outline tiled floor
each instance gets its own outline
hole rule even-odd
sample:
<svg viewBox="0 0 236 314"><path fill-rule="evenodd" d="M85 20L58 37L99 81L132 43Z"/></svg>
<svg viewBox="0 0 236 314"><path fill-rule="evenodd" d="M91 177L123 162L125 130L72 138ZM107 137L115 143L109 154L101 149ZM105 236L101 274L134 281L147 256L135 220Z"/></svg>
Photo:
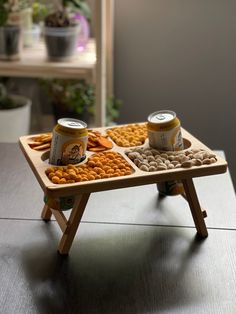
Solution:
<svg viewBox="0 0 236 314"><path fill-rule="evenodd" d="M152 185L95 193L90 198L69 256L63 258L57 254L56 250L61 233L55 221L45 223L40 218L43 201L43 194L23 155L16 144L0 144L0 157L1 161L0 176L1 185L0 194L0 313L8 314L43 313L99 313L103 314L164 313L207 313L236 313L236 200L229 173L215 176L199 178L195 180L196 187L202 206L207 209L208 215L206 222L210 237L201 241L195 237L196 233L188 206L181 197L158 198L156 186Z"/></svg>

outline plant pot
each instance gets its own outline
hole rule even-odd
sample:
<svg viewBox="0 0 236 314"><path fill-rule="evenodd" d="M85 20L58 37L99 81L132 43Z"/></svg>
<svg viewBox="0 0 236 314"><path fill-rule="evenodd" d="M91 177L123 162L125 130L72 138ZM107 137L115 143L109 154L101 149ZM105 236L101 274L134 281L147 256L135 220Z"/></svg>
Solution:
<svg viewBox="0 0 236 314"><path fill-rule="evenodd" d="M66 61L70 60L73 56L75 54L78 42L78 37L80 29L79 25L74 27L67 27L63 28L55 27L45 27L44 30L44 36L49 60L54 61Z"/></svg>
<svg viewBox="0 0 236 314"><path fill-rule="evenodd" d="M5 27L0 27L0 59L5 60L13 61L14 60L18 60L20 59L21 45L21 28L18 26L3 26Z"/></svg>
<svg viewBox="0 0 236 314"><path fill-rule="evenodd" d="M31 28L32 29L27 30L23 30L23 43L24 47L31 47L35 46L39 43L40 39L41 30L39 25L33 24Z"/></svg>
<svg viewBox="0 0 236 314"><path fill-rule="evenodd" d="M24 135L29 134L30 128L30 122L31 104L31 100L23 96L14 95L9 96L15 101L21 105L20 107L12 109L8 109L4 110L0 109L0 142L17 142L20 136Z"/></svg>
<svg viewBox="0 0 236 314"><path fill-rule="evenodd" d="M32 27L32 8L26 8L21 11L21 23L24 30L30 30Z"/></svg>

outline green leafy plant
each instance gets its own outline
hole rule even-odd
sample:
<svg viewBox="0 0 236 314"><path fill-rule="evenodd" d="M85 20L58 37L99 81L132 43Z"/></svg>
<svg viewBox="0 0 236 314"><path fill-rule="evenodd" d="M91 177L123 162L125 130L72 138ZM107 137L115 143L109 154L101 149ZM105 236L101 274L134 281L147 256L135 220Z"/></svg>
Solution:
<svg viewBox="0 0 236 314"><path fill-rule="evenodd" d="M7 4L8 0L1 0L0 3L0 26L2 26L6 25L8 18L8 11Z"/></svg>
<svg viewBox="0 0 236 314"><path fill-rule="evenodd" d="M39 23L44 21L45 17L48 15L49 11L49 7L44 4L39 2L40 1L34 1L32 4L32 15L33 23L35 24L39 24Z"/></svg>
<svg viewBox="0 0 236 314"><path fill-rule="evenodd" d="M15 17L14 16L11 22L11 15L12 17L15 13L20 12L21 8L21 1L24 1L22 0L17 1L4 0L0 0L0 26L4 26L18 23L20 21L15 21Z"/></svg>
<svg viewBox="0 0 236 314"><path fill-rule="evenodd" d="M92 117L94 117L95 111L95 87L92 85L87 83L83 80L67 80L59 79L45 80L45 79L40 81L42 86L50 100L52 105L64 113L67 111L69 113L73 113L78 116L87 113ZM107 99L106 106L106 124L110 125L115 122L119 116L121 105L122 107L122 101L112 96Z"/></svg>
<svg viewBox="0 0 236 314"><path fill-rule="evenodd" d="M51 80L41 80L41 84L50 98L53 105L57 107L62 113L66 111L80 115L85 112L89 113L91 116L94 115L95 101L95 93L94 86L86 83L84 80L70 80L55 79Z"/></svg>
<svg viewBox="0 0 236 314"><path fill-rule="evenodd" d="M57 3L56 8L52 13L48 14L45 18L45 25L48 27L69 27L74 26L78 24L78 21L74 18L74 14L76 11L80 11L88 20L91 18L91 12L89 7L85 1L81 0L63 0L59 3Z"/></svg>
<svg viewBox="0 0 236 314"><path fill-rule="evenodd" d="M0 26L13 25L20 24L20 16L15 17L17 16L14 15L20 13L21 10L31 7L31 1L29 0L0 0Z"/></svg>
<svg viewBox="0 0 236 314"><path fill-rule="evenodd" d="M19 8L19 10L22 10L27 8L31 8L32 4L32 1L30 0L19 0L17 1L15 0L15 4L16 2Z"/></svg>
<svg viewBox="0 0 236 314"><path fill-rule="evenodd" d="M65 7L68 6L69 6L72 11L79 11L82 15L86 17L88 21L91 21L91 10L89 6L86 1L87 0L65 0Z"/></svg>
<svg viewBox="0 0 236 314"><path fill-rule="evenodd" d="M3 84L0 83L0 110L8 110L13 109L19 107L20 107L20 105L13 101L13 100L8 94L6 88Z"/></svg>

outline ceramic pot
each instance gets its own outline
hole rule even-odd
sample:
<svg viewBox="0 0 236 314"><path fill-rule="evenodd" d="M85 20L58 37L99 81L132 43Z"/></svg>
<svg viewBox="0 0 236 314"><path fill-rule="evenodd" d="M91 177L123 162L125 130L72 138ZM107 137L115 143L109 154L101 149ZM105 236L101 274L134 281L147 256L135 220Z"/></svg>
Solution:
<svg viewBox="0 0 236 314"><path fill-rule="evenodd" d="M31 28L32 29L27 30L23 30L23 43L24 47L33 47L37 45L39 43L40 39L41 30L39 25L33 24Z"/></svg>
<svg viewBox="0 0 236 314"><path fill-rule="evenodd" d="M18 142L19 137L25 135L29 134L30 130L30 122L31 104L31 100L23 96L14 95L9 96L16 102L22 106L12 109L6 109L4 110L0 109L0 142Z"/></svg>

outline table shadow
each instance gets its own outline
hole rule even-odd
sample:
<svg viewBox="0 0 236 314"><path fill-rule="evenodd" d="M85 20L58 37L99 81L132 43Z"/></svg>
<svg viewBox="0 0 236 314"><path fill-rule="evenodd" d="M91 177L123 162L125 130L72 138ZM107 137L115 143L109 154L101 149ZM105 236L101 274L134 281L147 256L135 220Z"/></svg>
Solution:
<svg viewBox="0 0 236 314"><path fill-rule="evenodd" d="M173 310L180 306L187 306L192 303L197 303L202 292L191 279L191 274L197 271L192 268L197 266L192 261L200 255L202 242L196 237L191 238L191 234L188 230L179 228L147 227L127 226L119 226L117 231L113 225L113 230L101 232L102 228L112 229L112 226L105 226L93 224L81 224L82 232L75 240L69 256L65 257L60 256L56 251L58 240L53 223L46 224L43 228L49 241L36 247L27 247L26 251L22 253L22 262L26 278L30 287L38 313L100 313L104 314L119 313L126 314L164 311ZM96 229L92 234L84 232L90 228Z"/></svg>

